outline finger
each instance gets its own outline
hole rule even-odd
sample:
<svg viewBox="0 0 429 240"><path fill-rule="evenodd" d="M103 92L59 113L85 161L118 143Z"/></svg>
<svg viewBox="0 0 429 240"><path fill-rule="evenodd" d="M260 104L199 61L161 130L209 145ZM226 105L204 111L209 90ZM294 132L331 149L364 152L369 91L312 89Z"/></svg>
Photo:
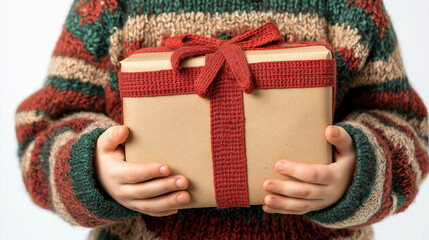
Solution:
<svg viewBox="0 0 429 240"><path fill-rule="evenodd" d="M97 143L97 148L102 151L107 152L112 152L116 150L118 146L119 145L123 143L127 138L129 134L129 130L126 126L122 125L123 126L116 126L108 128L104 133L99 136Z"/></svg>
<svg viewBox="0 0 429 240"><path fill-rule="evenodd" d="M339 153L341 154L346 153L350 153L354 152L354 148L353 141L351 137L344 128L336 126L331 125L326 128L325 132L325 136L328 142L335 146L335 150Z"/></svg>
<svg viewBox="0 0 429 240"><path fill-rule="evenodd" d="M315 200L319 199L325 199L326 185L321 185L302 182L290 181L285 181L273 179L272 181L271 179L264 182L263 186L264 190L273 193L289 197L304 199L311 199Z"/></svg>
<svg viewBox="0 0 429 240"><path fill-rule="evenodd" d="M175 214L179 211L176 209L174 210L169 210L161 212L146 212L148 213L142 212L145 214L155 217L159 217L168 216L174 214Z"/></svg>
<svg viewBox="0 0 429 240"><path fill-rule="evenodd" d="M262 208L265 212L270 213L286 214L295 215L301 215L305 214L310 211L300 211L288 210L272 208L266 205L263 205Z"/></svg>
<svg viewBox="0 0 429 240"><path fill-rule="evenodd" d="M140 199L131 201L131 206L141 212L149 212L153 213L158 212L163 212L163 211L176 209L180 206L184 204L189 203L190 199L190 194L185 191L176 192L149 199Z"/></svg>
<svg viewBox="0 0 429 240"><path fill-rule="evenodd" d="M169 166L165 164L153 162L149 163L143 163L123 162L117 172L118 180L119 178L120 183L125 184L144 182L145 181L156 178L168 176L171 174L171 170Z"/></svg>
<svg viewBox="0 0 429 240"><path fill-rule="evenodd" d="M331 176L329 166L330 165L297 163L293 161L289 160L281 160L276 163L276 170L280 173L284 175L292 177L305 182L319 184L328 184L331 180Z"/></svg>
<svg viewBox="0 0 429 240"><path fill-rule="evenodd" d="M188 185L188 180L183 176L172 176L165 178L161 178L141 183L131 184L126 184L122 186L122 191L127 194L132 196L133 199L145 199L154 197L158 196L175 191L187 189Z"/></svg>
<svg viewBox="0 0 429 240"><path fill-rule="evenodd" d="M267 195L264 200L264 202L268 207L276 209L281 209L291 211L312 211L318 209L322 209L324 206L325 201L323 200L317 200L299 199L281 196L279 195Z"/></svg>

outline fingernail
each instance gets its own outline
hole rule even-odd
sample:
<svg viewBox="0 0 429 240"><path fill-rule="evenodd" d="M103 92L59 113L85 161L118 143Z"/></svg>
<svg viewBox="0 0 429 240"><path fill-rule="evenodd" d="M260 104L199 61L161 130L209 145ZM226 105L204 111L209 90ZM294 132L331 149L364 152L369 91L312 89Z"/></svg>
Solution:
<svg viewBox="0 0 429 240"><path fill-rule="evenodd" d="M269 184L267 187L268 192L269 191L273 191L274 189L274 185L273 184Z"/></svg>
<svg viewBox="0 0 429 240"><path fill-rule="evenodd" d="M275 205L276 201L276 199L272 197L268 197L266 203L268 205Z"/></svg>
<svg viewBox="0 0 429 240"><path fill-rule="evenodd" d="M177 179L176 182L177 187L182 188L184 187L184 184L182 180L181 179Z"/></svg>
<svg viewBox="0 0 429 240"><path fill-rule="evenodd" d="M337 127L333 127L332 130L332 135L333 137L337 137L339 134L339 129L338 131Z"/></svg>
<svg viewBox="0 0 429 240"><path fill-rule="evenodd" d="M284 162L280 162L277 167L278 169L278 170L282 171L286 169L286 164Z"/></svg>
<svg viewBox="0 0 429 240"><path fill-rule="evenodd" d="M118 129L116 128L114 128L112 133L113 137L117 137L117 133Z"/></svg>
<svg viewBox="0 0 429 240"><path fill-rule="evenodd" d="M168 167L163 166L160 168L160 172L162 175L166 175L168 173L167 168Z"/></svg>
<svg viewBox="0 0 429 240"><path fill-rule="evenodd" d="M264 206L264 211L270 211L271 209L269 206L265 205Z"/></svg>
<svg viewBox="0 0 429 240"><path fill-rule="evenodd" d="M177 194L177 202L180 203L180 204L185 202L183 197L180 193L178 196Z"/></svg>

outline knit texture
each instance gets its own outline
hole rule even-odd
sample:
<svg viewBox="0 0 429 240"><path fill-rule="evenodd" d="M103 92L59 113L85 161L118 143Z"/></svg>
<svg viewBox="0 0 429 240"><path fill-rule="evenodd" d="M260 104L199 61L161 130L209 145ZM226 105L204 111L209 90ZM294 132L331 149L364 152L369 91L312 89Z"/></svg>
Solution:
<svg viewBox="0 0 429 240"><path fill-rule="evenodd" d="M95 228L91 235L91 239L280 239L369 239L373 234L368 226L388 216L405 210L413 201L428 170L428 122L427 111L422 101L410 85L403 66L394 31L381 0L267 0L259 1L237 0L181 0L147 0L74 0L54 52L46 81L42 88L22 102L16 113L16 129L23 180L32 200L40 206L53 211L72 224ZM219 39L230 39L262 25L269 21L274 21L285 41L328 41L335 51L337 71L335 122L352 136L358 156L355 176L349 188L339 202L325 209L300 216L273 214L265 214L260 207L218 209L214 208L180 210L178 214L158 218L139 214L123 207L112 200L99 186L94 175L93 161L96 139L104 130L121 122L122 111L118 88L119 62L137 49L164 45L168 38L185 34L196 34Z"/></svg>

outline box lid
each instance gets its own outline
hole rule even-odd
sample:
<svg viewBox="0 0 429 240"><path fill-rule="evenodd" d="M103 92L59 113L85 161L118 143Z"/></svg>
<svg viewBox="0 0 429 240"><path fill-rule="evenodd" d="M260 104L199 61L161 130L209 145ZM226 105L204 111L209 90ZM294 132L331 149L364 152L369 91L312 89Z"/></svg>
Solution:
<svg viewBox="0 0 429 240"><path fill-rule="evenodd" d="M282 45L282 47L278 49L252 50L244 51L248 63L283 61L308 60L328 59L332 59L331 51L324 46L319 45L315 46L310 46L298 44L293 45L289 44L290 45ZM149 52L147 53L140 53L134 54L127 58L121 61L121 72L146 72L172 69L170 59L173 52ZM181 63L181 67L195 67L204 66L205 60L205 56L197 56L199 57L190 58L185 60Z"/></svg>

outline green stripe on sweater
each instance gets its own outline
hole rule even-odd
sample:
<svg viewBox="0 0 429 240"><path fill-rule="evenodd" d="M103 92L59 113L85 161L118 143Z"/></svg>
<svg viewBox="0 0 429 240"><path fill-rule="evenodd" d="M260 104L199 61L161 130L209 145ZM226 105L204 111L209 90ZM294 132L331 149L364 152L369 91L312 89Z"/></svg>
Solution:
<svg viewBox="0 0 429 240"><path fill-rule="evenodd" d="M369 197L374 186L377 169L377 157L376 157L373 145L365 134L361 130L345 124L339 124L338 126L343 127L351 136L356 147L357 155L357 167L353 181L349 188L341 199L335 204L325 209L317 211L310 212L305 215L308 218L321 223L332 224L343 221L353 216L362 206Z"/></svg>
<svg viewBox="0 0 429 240"><path fill-rule="evenodd" d="M109 82L109 86L112 91L114 91L118 92L119 90L118 74L114 71L111 71L109 75L110 77Z"/></svg>
<svg viewBox="0 0 429 240"><path fill-rule="evenodd" d="M390 24L391 28L386 30L385 35L383 39L379 39L378 37L372 42L372 46L370 46L371 50L371 52L367 60L369 62L374 62L379 60L386 61L388 60L390 56L395 50L398 44L398 43L392 24L391 26Z"/></svg>
<svg viewBox="0 0 429 240"><path fill-rule="evenodd" d="M357 73L353 71L351 71L347 64L343 59L340 52L335 52L336 65L337 71L337 76L335 101L338 102L342 102L342 99L346 96L347 92L348 91L344 91L347 89L349 84Z"/></svg>
<svg viewBox="0 0 429 240"><path fill-rule="evenodd" d="M131 0L125 2L128 14L134 17L140 14L157 14L167 12L174 12L178 13L185 12L192 12L219 13L232 12L237 11L241 13L245 11L247 12L254 11L269 11L269 10L282 12L286 11L292 13L307 13L323 15L325 7L325 1L313 0L296 0L292 1L274 0L253 1L249 0L213 0L209 1L203 0L183 0L179 1L175 0Z"/></svg>
<svg viewBox="0 0 429 240"><path fill-rule="evenodd" d="M70 91L79 92L85 95L99 96L102 100L105 96L105 91L103 87L91 84L90 82L82 82L77 79L66 79L59 76L50 76L45 83L45 86L50 86L60 91L60 92L65 91Z"/></svg>
<svg viewBox="0 0 429 240"><path fill-rule="evenodd" d="M74 192L82 204L92 213L99 218L112 220L129 218L138 216L138 213L124 207L118 203L105 193L101 191L101 188L95 180L95 176L93 163L94 157L94 151L98 137L106 130L104 129L96 129L91 132L80 137L73 145L70 154L71 157L69 161L71 169L69 175Z"/></svg>
<svg viewBox="0 0 429 240"><path fill-rule="evenodd" d="M398 200L395 207L396 207L396 209L402 208L401 207L406 200L406 198L404 194L402 193L404 192L402 187L398 184L398 182L400 179L395 175L393 175L392 180L392 190L398 198L396 199Z"/></svg>
<svg viewBox="0 0 429 240"><path fill-rule="evenodd" d="M358 96L362 94L368 93L387 92L395 93L399 94L410 90L410 85L408 81L407 77L403 78L399 78L394 80L388 80L384 82L378 84L374 84L362 86L350 89L350 95Z"/></svg>
<svg viewBox="0 0 429 240"><path fill-rule="evenodd" d="M73 36L84 43L85 47L89 52L95 56L95 61L97 61L99 57L109 56L109 45L110 47L109 37L114 31L115 26L119 28L124 24L124 12L120 9L114 12L113 14L107 10L103 11L100 15L98 21L90 22L91 23L86 22L82 23L81 21L82 19L73 8L80 6L79 0L75 0L67 18L65 24L67 31L73 34Z"/></svg>

